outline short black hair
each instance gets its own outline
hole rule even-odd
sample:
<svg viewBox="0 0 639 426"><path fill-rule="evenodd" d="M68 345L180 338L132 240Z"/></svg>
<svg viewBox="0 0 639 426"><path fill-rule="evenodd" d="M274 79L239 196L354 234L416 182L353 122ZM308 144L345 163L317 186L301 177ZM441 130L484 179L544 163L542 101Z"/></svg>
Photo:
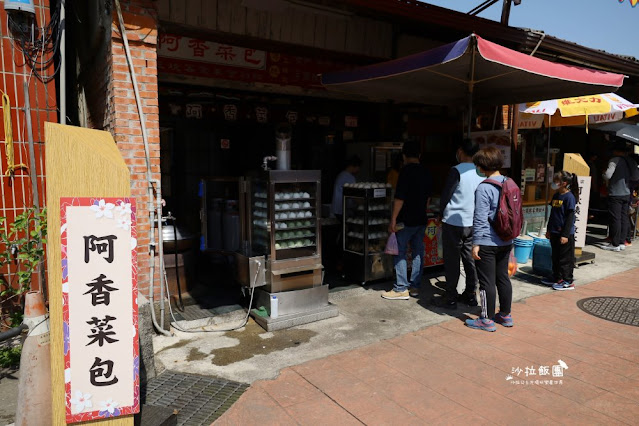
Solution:
<svg viewBox="0 0 639 426"><path fill-rule="evenodd" d="M478 151L473 157L473 161L475 165L488 172L494 172L499 170L503 167L504 159L503 155L500 149L493 146L489 146Z"/></svg>
<svg viewBox="0 0 639 426"><path fill-rule="evenodd" d="M403 143L402 152L406 157L411 158L418 158L421 154L421 147L418 141L414 140L409 140Z"/></svg>
<svg viewBox="0 0 639 426"><path fill-rule="evenodd" d="M477 142L473 140L468 138L464 138L459 144L459 149L461 149L463 153L469 157L473 157L479 150L479 146Z"/></svg>
<svg viewBox="0 0 639 426"><path fill-rule="evenodd" d="M360 157L356 155L352 155L347 161L346 165L348 166L357 167L361 167L362 161Z"/></svg>

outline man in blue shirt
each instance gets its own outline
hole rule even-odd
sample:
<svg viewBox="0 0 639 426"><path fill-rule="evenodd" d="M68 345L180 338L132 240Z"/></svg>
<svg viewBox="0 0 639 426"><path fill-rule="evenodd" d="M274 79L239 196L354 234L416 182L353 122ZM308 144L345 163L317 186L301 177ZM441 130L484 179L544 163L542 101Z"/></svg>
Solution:
<svg viewBox="0 0 639 426"><path fill-rule="evenodd" d="M443 224L442 231L444 263L446 282L445 294L441 297L434 298L433 302L436 306L454 310L457 306L458 296L457 290L460 274L460 258L463 263L466 283L464 292L459 299L470 306L478 306L476 297L477 277L474 260L472 256L473 224L473 216L475 204L475 191L484 178L478 175L472 158L479 150L478 143L466 138L459 146L456 155L459 164L451 169L446 181L440 200L440 212Z"/></svg>

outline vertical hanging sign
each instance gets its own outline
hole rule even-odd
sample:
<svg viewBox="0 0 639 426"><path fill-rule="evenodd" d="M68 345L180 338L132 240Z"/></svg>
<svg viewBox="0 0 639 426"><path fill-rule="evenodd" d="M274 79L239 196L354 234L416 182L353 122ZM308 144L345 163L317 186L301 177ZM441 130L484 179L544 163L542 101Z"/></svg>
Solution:
<svg viewBox="0 0 639 426"><path fill-rule="evenodd" d="M137 246L135 222L136 212L134 200L127 198L60 198L61 227L64 349L66 403L66 423L73 423L139 413L139 363L137 285Z"/></svg>
<svg viewBox="0 0 639 426"><path fill-rule="evenodd" d="M591 176L578 176L579 191L580 193L579 199L575 208L575 247L581 248L585 247L587 222L588 222L588 215L591 181Z"/></svg>

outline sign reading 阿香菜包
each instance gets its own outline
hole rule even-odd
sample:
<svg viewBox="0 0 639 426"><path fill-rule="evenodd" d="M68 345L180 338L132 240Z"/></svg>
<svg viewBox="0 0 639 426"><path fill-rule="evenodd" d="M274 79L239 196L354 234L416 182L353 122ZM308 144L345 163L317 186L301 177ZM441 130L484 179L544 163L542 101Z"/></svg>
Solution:
<svg viewBox="0 0 639 426"><path fill-rule="evenodd" d="M134 200L129 198L65 198L60 199L64 350L66 405L66 423L74 423L139 413L139 358L138 335L136 211Z"/></svg>

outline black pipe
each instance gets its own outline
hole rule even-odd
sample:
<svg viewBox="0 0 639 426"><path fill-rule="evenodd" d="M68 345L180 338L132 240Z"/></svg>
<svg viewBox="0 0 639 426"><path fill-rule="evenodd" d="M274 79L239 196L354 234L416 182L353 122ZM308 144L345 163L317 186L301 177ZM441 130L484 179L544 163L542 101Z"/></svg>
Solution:
<svg viewBox="0 0 639 426"><path fill-rule="evenodd" d="M6 331L0 333L0 342L4 341L17 336L20 335L23 330L28 329L27 325L23 323L19 326Z"/></svg>

